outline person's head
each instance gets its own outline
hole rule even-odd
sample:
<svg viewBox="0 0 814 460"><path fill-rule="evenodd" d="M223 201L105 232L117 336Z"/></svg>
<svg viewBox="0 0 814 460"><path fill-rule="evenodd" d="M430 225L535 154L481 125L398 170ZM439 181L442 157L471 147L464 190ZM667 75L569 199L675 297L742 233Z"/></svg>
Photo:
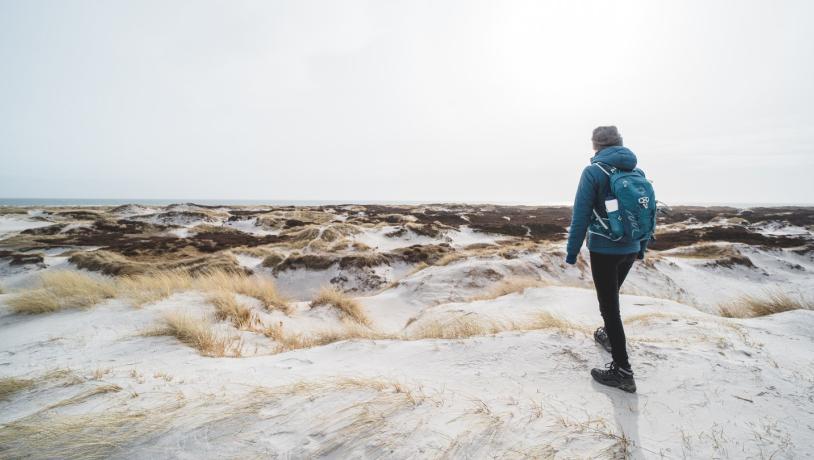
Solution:
<svg viewBox="0 0 814 460"><path fill-rule="evenodd" d="M622 146L623 142L622 138L616 126L599 126L593 130L593 134L591 139L593 144L593 149L597 152L607 147L616 146Z"/></svg>

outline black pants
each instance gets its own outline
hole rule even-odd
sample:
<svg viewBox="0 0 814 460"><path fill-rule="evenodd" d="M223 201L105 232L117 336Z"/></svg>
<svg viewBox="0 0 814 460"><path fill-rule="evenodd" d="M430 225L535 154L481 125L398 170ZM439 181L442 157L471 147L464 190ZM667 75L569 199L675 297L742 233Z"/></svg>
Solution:
<svg viewBox="0 0 814 460"><path fill-rule="evenodd" d="M620 314L619 291L628 273L637 257L636 253L621 255L602 254L590 251L590 262L593 280L595 286L601 314L604 321L604 327L612 347L612 353L613 361L621 367L629 369L630 365L628 359L624 329Z"/></svg>

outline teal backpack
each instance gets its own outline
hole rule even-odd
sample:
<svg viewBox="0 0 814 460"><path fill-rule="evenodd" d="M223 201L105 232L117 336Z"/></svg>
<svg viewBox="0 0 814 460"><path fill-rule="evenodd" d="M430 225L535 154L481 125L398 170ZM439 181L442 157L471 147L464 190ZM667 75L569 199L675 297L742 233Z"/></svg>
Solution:
<svg viewBox="0 0 814 460"><path fill-rule="evenodd" d="M609 193L613 196L606 197L605 204L608 218L602 218L594 208L594 218L591 224L589 231L614 241L623 242L632 242L652 239L656 224L657 205L653 186L640 170L623 170L599 163L593 163L598 167L609 177Z"/></svg>

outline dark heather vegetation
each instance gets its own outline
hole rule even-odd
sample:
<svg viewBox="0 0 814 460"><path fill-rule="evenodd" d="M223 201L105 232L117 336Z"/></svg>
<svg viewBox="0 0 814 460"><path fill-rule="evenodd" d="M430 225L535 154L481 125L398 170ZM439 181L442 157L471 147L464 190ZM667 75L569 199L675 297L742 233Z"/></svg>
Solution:
<svg viewBox="0 0 814 460"><path fill-rule="evenodd" d="M331 267L363 269L393 263L441 265L473 255L496 255L509 258L536 245L552 242L547 248L551 252L566 237L572 209L566 206L520 206L444 204L404 205L268 206L236 207L189 204L154 208L134 206L47 209L35 218L52 224L26 230L0 241L0 261L14 266L43 264L43 251L54 249L63 251L77 267L115 276L138 274L166 270L181 270L196 273L210 266L223 271L242 271L234 254L250 254L263 260L262 266L276 273L296 269L322 270ZM801 255L814 254L814 243L804 236L773 236L759 232L763 224L814 226L814 208L790 207L751 208L677 206L660 216L658 233L648 247L655 252L679 248L689 249L677 255L710 259L709 266L729 268L754 267L752 260L735 250L715 248L717 243L741 243L764 248L787 249ZM385 235L389 238L408 238L414 235L441 240L384 251L369 248L352 237L366 229L385 226L395 227ZM510 238L497 244L484 244L456 249L443 241L444 234L464 227ZM245 232L229 226L236 223L242 227L254 225L267 232ZM183 230L183 237L173 234L177 230ZM133 210L150 214L131 215Z"/></svg>

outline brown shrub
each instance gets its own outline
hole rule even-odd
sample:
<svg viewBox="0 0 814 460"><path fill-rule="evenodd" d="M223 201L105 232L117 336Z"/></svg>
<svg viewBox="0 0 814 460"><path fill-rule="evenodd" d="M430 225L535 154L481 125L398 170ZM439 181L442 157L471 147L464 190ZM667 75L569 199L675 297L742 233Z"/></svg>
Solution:
<svg viewBox="0 0 814 460"><path fill-rule="evenodd" d="M280 264L284 259L285 261L285 256L276 252L272 252L265 256L262 262L262 266L268 268L273 268Z"/></svg>
<svg viewBox="0 0 814 460"><path fill-rule="evenodd" d="M74 254L69 258L70 262L83 269L100 272L107 275L116 276L128 276L163 271L171 271L180 270L195 274L211 271L220 271L241 273L246 271L232 254L222 253L210 255L201 255L177 259L157 258L142 260L133 259L105 250L95 250L97 251L79 252Z"/></svg>
<svg viewBox="0 0 814 460"><path fill-rule="evenodd" d="M274 272L277 273L288 270L304 269L315 270L325 270L338 261L334 256L323 254L291 254L274 268Z"/></svg>
<svg viewBox="0 0 814 460"><path fill-rule="evenodd" d="M467 251L484 250L488 250L495 249L499 247L496 243L473 243L462 248Z"/></svg>
<svg viewBox="0 0 814 460"><path fill-rule="evenodd" d="M215 233L242 233L241 231L235 228L227 226L214 225L210 224L198 224L189 229L191 234L204 233L214 234Z"/></svg>
<svg viewBox="0 0 814 460"><path fill-rule="evenodd" d="M417 234L422 236L426 236L432 238L438 238L441 234L441 229L435 224L426 224L412 223L408 223L403 226L407 229L412 231Z"/></svg>
<svg viewBox="0 0 814 460"><path fill-rule="evenodd" d="M10 266L16 266L36 264L42 264L44 261L44 256L40 253L20 253L4 250L0 250L0 260L8 260Z"/></svg>
<svg viewBox="0 0 814 460"><path fill-rule="evenodd" d="M366 253L361 253L342 256L339 260L339 264L340 268L348 268L352 267L361 268L371 267L388 264L390 263L390 256L376 252L368 252Z"/></svg>
<svg viewBox="0 0 814 460"><path fill-rule="evenodd" d="M433 265L446 254L452 252L452 248L447 244L415 245L404 248L398 248L388 253L392 260L399 260L411 264L416 264L420 262L424 262L428 264Z"/></svg>
<svg viewBox="0 0 814 460"><path fill-rule="evenodd" d="M688 246L674 250L669 255L675 257L691 258L714 259L733 257L740 256L740 252L730 245L722 245L705 243Z"/></svg>
<svg viewBox="0 0 814 460"><path fill-rule="evenodd" d="M70 256L69 262L81 269L100 272L107 275L116 276L140 274L152 270L150 264L132 261L125 257L116 253L104 250L94 250L96 251L78 252Z"/></svg>
<svg viewBox="0 0 814 460"><path fill-rule="evenodd" d="M718 260L704 264L705 267L716 268L716 267L732 269L740 266L748 268L756 268L751 259L745 256L738 256L736 257L730 257Z"/></svg>

